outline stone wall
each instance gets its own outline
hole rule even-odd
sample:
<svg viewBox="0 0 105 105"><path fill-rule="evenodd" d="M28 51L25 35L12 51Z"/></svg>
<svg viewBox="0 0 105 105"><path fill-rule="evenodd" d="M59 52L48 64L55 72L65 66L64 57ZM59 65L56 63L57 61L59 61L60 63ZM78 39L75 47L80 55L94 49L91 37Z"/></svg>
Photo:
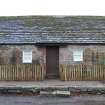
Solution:
<svg viewBox="0 0 105 105"><path fill-rule="evenodd" d="M24 50L31 49L32 51L32 63L37 64L45 64L46 62L46 49L44 47L40 47L33 45L0 45L0 64L22 64L23 63L22 60L22 51Z"/></svg>
<svg viewBox="0 0 105 105"><path fill-rule="evenodd" d="M104 63L105 65L105 45L68 45L66 46L61 46L59 50L59 55L60 53L59 60L60 64L77 64L80 63L78 64L82 63L86 63L91 64L95 63L93 64L98 63ZM73 61L73 50L80 50L78 49L83 49L83 61L78 61L80 62Z"/></svg>
<svg viewBox="0 0 105 105"><path fill-rule="evenodd" d="M59 63L62 64L67 64L88 63L88 64L97 63L97 61L102 63L103 61L105 64L105 46L103 45L68 45L66 46L60 46L59 51ZM0 45L0 64L20 64L24 63L22 61L22 51L26 49L31 49L32 51L32 63L35 64L45 64L46 62L46 47L41 47L34 45ZM83 62L77 62L73 61L73 50L77 50L79 49L83 49Z"/></svg>

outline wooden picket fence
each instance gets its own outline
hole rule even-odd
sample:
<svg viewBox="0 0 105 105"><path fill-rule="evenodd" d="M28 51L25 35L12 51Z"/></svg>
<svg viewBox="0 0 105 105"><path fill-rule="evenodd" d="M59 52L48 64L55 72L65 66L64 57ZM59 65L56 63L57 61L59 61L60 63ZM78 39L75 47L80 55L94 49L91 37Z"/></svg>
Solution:
<svg viewBox="0 0 105 105"><path fill-rule="evenodd" d="M4 65L0 65L0 80L12 80L10 81L15 80L25 81L28 80L26 81L30 80L28 81L33 80L43 80L45 78L45 74L44 65L40 65L30 64L15 64L17 65L9 64L2 64Z"/></svg>
<svg viewBox="0 0 105 105"><path fill-rule="evenodd" d="M71 65L66 65L62 64L61 66L60 64L60 71L59 69L60 73L60 76L61 80L77 80L75 81L80 80L85 80L83 81L88 80L93 80L91 81L96 80L105 80L105 65L100 64L92 65L77 64Z"/></svg>

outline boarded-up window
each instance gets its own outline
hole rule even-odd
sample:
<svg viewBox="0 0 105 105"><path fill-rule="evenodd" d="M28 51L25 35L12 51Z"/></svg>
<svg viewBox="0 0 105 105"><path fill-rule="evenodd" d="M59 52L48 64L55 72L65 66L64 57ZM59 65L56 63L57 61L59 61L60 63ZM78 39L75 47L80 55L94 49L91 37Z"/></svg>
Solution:
<svg viewBox="0 0 105 105"><path fill-rule="evenodd" d="M23 63L32 63L32 50L24 50L23 53L23 58L22 56L23 59Z"/></svg>
<svg viewBox="0 0 105 105"><path fill-rule="evenodd" d="M73 60L76 61L83 61L83 50L74 50L73 53Z"/></svg>

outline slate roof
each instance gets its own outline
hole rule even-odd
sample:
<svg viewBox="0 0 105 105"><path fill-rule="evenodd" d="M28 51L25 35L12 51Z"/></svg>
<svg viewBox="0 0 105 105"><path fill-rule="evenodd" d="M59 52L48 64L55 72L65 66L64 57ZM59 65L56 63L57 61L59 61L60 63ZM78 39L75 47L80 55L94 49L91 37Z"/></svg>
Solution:
<svg viewBox="0 0 105 105"><path fill-rule="evenodd" d="M16 17L0 17L0 44L26 44L45 43L70 43L74 44L83 43L88 43L101 44L105 44L105 17L103 16L18 16Z"/></svg>

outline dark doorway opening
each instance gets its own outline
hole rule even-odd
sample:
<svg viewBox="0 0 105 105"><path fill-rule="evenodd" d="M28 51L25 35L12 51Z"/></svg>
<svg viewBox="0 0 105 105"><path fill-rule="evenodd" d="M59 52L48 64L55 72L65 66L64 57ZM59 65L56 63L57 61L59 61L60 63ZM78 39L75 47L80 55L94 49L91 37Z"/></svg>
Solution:
<svg viewBox="0 0 105 105"><path fill-rule="evenodd" d="M46 49L46 78L50 79L54 79L59 77L59 46L47 46Z"/></svg>

